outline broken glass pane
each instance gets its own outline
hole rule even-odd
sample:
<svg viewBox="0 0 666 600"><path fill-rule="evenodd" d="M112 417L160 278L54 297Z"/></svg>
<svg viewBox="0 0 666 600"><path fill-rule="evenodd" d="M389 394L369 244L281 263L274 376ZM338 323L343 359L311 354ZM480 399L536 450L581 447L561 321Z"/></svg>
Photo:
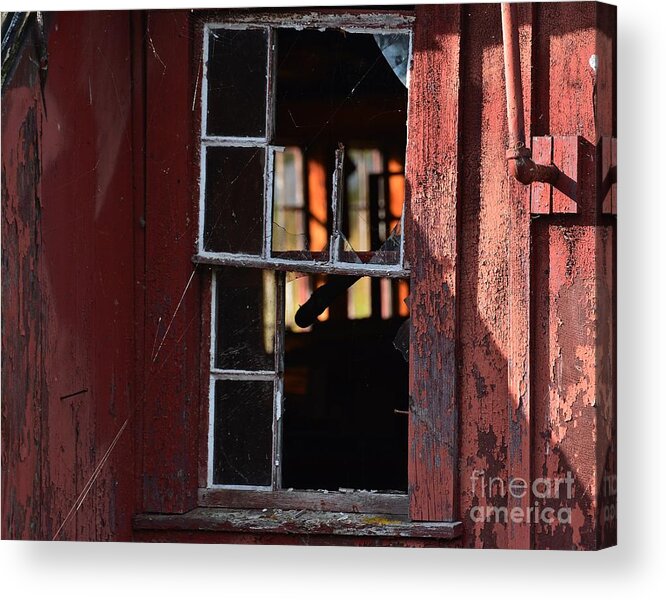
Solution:
<svg viewBox="0 0 666 600"><path fill-rule="evenodd" d="M330 203L328 187L329 181L325 157L314 152L308 152L305 163L307 184L306 188L307 192L306 200L308 221L308 240L309 248L313 258L324 262L329 258L328 248L331 231L329 212Z"/></svg>
<svg viewBox="0 0 666 600"><path fill-rule="evenodd" d="M223 268L216 274L216 340L215 367L220 369L263 370L274 370L274 354L276 299L275 272L266 270L246 268Z"/></svg>
<svg viewBox="0 0 666 600"><path fill-rule="evenodd" d="M372 295L371 290L373 282L380 284L384 280L375 279L368 277L362 277L349 288L347 296L347 311L349 319L362 319L372 317Z"/></svg>
<svg viewBox="0 0 666 600"><path fill-rule="evenodd" d="M340 142L347 144L354 139L374 148L386 144L405 150L407 90L393 69L398 58L394 57L390 65L372 34L354 33L331 29L325 30L279 28L277 33L276 137L279 144L295 144L304 149L327 153Z"/></svg>
<svg viewBox="0 0 666 600"><path fill-rule="evenodd" d="M372 207L370 197L371 174L382 173L382 161L380 152L375 149L357 149L351 148L347 153L348 160L345 165L345 199L347 206L347 236L350 246L360 251L371 250L371 223L376 230L377 225L371 222L378 218L379 212L379 201L378 194L373 198Z"/></svg>
<svg viewBox="0 0 666 600"><path fill-rule="evenodd" d="M206 151L206 188L203 248L207 251L251 254L260 256L263 245L264 169L265 152L264 148L230 147L209 147Z"/></svg>
<svg viewBox="0 0 666 600"><path fill-rule="evenodd" d="M342 230L345 243L340 246L340 260L344 262L382 264L398 264L400 260L400 250L399 227L404 201L404 177L401 162L393 158L384 162L382 155L377 149L357 149L351 148L346 154L344 169L345 179L342 220Z"/></svg>
<svg viewBox="0 0 666 600"><path fill-rule="evenodd" d="M328 258L327 246L329 241L328 212L329 200L327 194L325 168L315 157L305 157L299 147L288 147L281 150L276 150L274 156L273 195L273 220L271 248L272 256L285 259L325 262Z"/></svg>
<svg viewBox="0 0 666 600"><path fill-rule="evenodd" d="M269 486L271 482L272 432L273 414L273 381L251 381L217 380L215 385L214 430L214 468L213 479L215 484L238 485Z"/></svg>
<svg viewBox="0 0 666 600"><path fill-rule="evenodd" d="M267 41L267 29L213 29L209 35L207 74L208 95L207 102L207 134L215 136L265 137L266 111Z"/></svg>
<svg viewBox="0 0 666 600"><path fill-rule="evenodd" d="M295 331L301 331L305 330L296 325L296 314L300 308L308 301L312 293L312 286L314 277L309 276L299 277L289 277L293 274L289 273L287 276L287 281L285 287L285 326L288 330Z"/></svg>
<svg viewBox="0 0 666 600"><path fill-rule="evenodd" d="M409 53L410 45L409 34L375 34L374 38L388 64L401 82L406 88L407 84L407 73L409 61Z"/></svg>
<svg viewBox="0 0 666 600"><path fill-rule="evenodd" d="M328 275L323 282L319 284L306 301L296 311L293 317L293 321L295 325L302 329L306 329L318 321L318 317L326 312L331 307L342 306L345 313L344 304L346 300L346 293L348 288L353 285L360 279L358 276L340 275ZM327 314L321 321L325 320L329 317ZM287 317L289 320L291 317L288 312Z"/></svg>
<svg viewBox="0 0 666 600"><path fill-rule="evenodd" d="M327 260L320 251L332 236L332 229L335 159L338 148L346 147L340 191L339 230L348 243L336 245L336 260L358 263L400 264L400 253L382 247L401 218L404 200L404 165L406 142L407 90L404 82L409 62L409 35L350 33L332 29L323 31L277 29L276 101L275 106L275 144L298 148L302 159L298 167L276 157L273 256ZM303 200L291 207L286 203L296 203L296 192L288 193L290 177L295 183L299 170L305 171L298 178Z"/></svg>
<svg viewBox="0 0 666 600"><path fill-rule="evenodd" d="M345 262L358 264L362 264L362 260L355 251L353 247L344 235L340 234L340 256L341 260Z"/></svg>
<svg viewBox="0 0 666 600"><path fill-rule="evenodd" d="M302 258L309 246L308 239L303 184L304 171L302 154L298 148L292 147L280 151L276 151L274 155L273 218L272 243L273 256Z"/></svg>

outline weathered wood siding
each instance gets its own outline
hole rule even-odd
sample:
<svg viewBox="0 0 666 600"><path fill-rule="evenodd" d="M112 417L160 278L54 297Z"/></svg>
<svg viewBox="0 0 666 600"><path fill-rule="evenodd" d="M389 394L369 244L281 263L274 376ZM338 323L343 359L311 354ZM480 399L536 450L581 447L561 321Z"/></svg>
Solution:
<svg viewBox="0 0 666 600"><path fill-rule="evenodd" d="M409 123L407 251L414 270L411 389L410 510L414 520L462 519L464 536L452 541L400 541L409 545L594 549L615 543L615 217L601 209L610 188L601 160L616 132L614 96L615 8L587 2L520 5L519 16L526 136L577 136L554 140L563 161L577 151L576 203L564 194L530 196L530 190L510 179L505 158L507 135L500 11L498 4L417 7ZM188 10L147 13L67 13L52 15L48 27L49 66L43 103L37 69L29 45L2 101L3 537L51 538L65 521L60 538L290 543L338 543L338 538L152 530L131 531L131 515L137 512L182 513L196 506L206 427L206 405L200 373L207 268L192 265L197 219L197 94L200 89L200 43ZM573 498L547 500L540 505L571 508L571 523L535 524L477 521L474 512L488 507L527 510L538 498L481 491L472 481L480 471L488 478L556 479L573 473ZM381 544L395 540L345 540L340 543Z"/></svg>
<svg viewBox="0 0 666 600"><path fill-rule="evenodd" d="M132 427L125 427L108 458L105 454L129 417L133 406L134 324L133 222L130 24L127 12L60 13L47 21L49 65L43 97L32 42L29 37L20 63L2 99L2 358L3 497L2 534L4 538L47 539L129 539L134 483Z"/></svg>

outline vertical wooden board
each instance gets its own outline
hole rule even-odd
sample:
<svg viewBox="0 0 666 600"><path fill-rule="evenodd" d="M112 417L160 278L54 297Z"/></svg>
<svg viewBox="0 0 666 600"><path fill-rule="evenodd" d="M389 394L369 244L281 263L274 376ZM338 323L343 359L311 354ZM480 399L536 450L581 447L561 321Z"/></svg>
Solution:
<svg viewBox="0 0 666 600"><path fill-rule="evenodd" d="M457 295L458 151L459 123L460 7L453 5L417 6L413 48L413 63L411 75L407 173L406 252L412 269L411 288L409 460L410 515L412 519L429 521L452 520L457 517L458 417L456 347Z"/></svg>
<svg viewBox="0 0 666 600"><path fill-rule="evenodd" d="M579 159L582 149L578 136L568 136L554 135L553 140L553 161L560 170L557 186L553 187L552 196L552 210L554 214L561 213L578 213L578 192L580 175L579 170Z"/></svg>
<svg viewBox="0 0 666 600"><path fill-rule="evenodd" d="M195 179L193 106L194 84L191 61L193 38L190 34L189 11L150 11L147 16L146 47L146 84L148 109L146 127L146 266L145 345L146 374L143 425L143 511L162 512L182 512L195 505L197 484L197 437L199 409L200 333L199 277L191 261L195 248L198 218L193 186Z"/></svg>
<svg viewBox="0 0 666 600"><path fill-rule="evenodd" d="M531 285L531 233L530 186L523 185L509 176L510 184L506 198L509 212L508 255L508 381L508 430L507 477L508 539L508 548L531 549L531 526L528 515L532 503L531 484L531 401L530 369ZM521 66L525 106L531 106L533 10L532 5L518 5L518 16L520 24ZM550 142L544 144L544 157L536 160L545 164L550 164ZM531 122L531 111L526 111L525 120L528 130ZM549 209L550 189L546 189L545 197L546 204ZM508 482L517 482L519 487L515 487Z"/></svg>
<svg viewBox="0 0 666 600"><path fill-rule="evenodd" d="M31 442L19 448L17 470L6 487L11 499L6 513L11 519L12 537L47 539L106 539L129 534L131 473L117 479L110 472L111 463L99 469L100 447L108 442L104 428L127 407L131 374L131 275L123 261L132 255L132 244L120 245L128 225L123 195L127 189L128 147L123 145L126 124L113 108L128 100L124 92L130 86L124 64L126 13L60 13L47 19L48 75L42 93L34 66L16 73L14 90L3 95L3 202L14 197L4 192L15 186L9 171L18 173L17 205L2 205L19 236L18 272L7 277L3 262L3 281L19 281L28 274L29 286L15 300L21 339L11 341L9 353L24 356L19 350L28 339L26 352L36 352L27 362L13 361L16 381L29 385L35 372L40 385L15 391L16 404L8 421L31 419L29 407L34 406L38 416ZM32 106L18 133L12 129L26 108L21 98L28 91ZM27 46L22 64L37 65L31 46ZM22 144L22 156L13 157L5 142ZM24 479L33 482L31 497L21 499ZM132 453L131 447L111 458L125 464ZM101 81L104 98L97 104L92 91ZM18 225L29 221L32 232L24 237ZM3 411L7 405L7 388L3 380ZM99 489L85 485L95 476ZM123 510L125 515L124 532L118 522ZM21 269L29 258L33 260L28 272ZM16 525L29 519L29 531ZM3 325L9 325L5 317L3 293Z"/></svg>
<svg viewBox="0 0 666 600"><path fill-rule="evenodd" d="M571 483L561 488L563 497L542 499L539 504L556 510L556 519L549 523L539 522L534 527L535 548L594 549L598 547L597 515L600 480L597 455L599 451L599 355L600 325L596 315L601 303L598 263L600 226L599 219L595 146L599 136L609 134L599 123L613 120L595 114L599 109L594 103L597 74L597 16L600 5L592 3L537 4L539 30L536 36L535 76L540 78L538 103L548 107L549 129L553 136L579 137L578 147L577 214L558 217L549 223L535 223L534 253L535 261L534 277L533 380L534 422L533 476L554 482L569 476ZM554 206L554 212L567 206ZM562 169L556 153L555 162Z"/></svg>
<svg viewBox="0 0 666 600"><path fill-rule="evenodd" d="M506 200L512 197L505 158L507 127L500 12L498 4L465 6L463 32L464 68L461 79L463 87L462 108L460 272L459 304L461 445L460 456L461 514L465 522L465 545L475 547L507 547L507 521L494 512L507 510L507 500L500 483L488 490L488 482L494 477L506 483L508 452L508 325L509 315L508 279L508 245L510 209Z"/></svg>
<svg viewBox="0 0 666 600"><path fill-rule="evenodd" d="M94 36L84 13L60 14L48 33L49 74L43 91L47 115L43 122L42 139L43 230L40 250L44 272L44 285L50 300L44 308L45 336L44 375L45 379L44 420L47 425L44 432L43 525L45 537L64 540L93 539L91 512L94 494L76 510L77 500L94 469L95 455L94 430L94 403L97 396L93 380L92 333L94 313L94 254L93 219L96 190L108 165L98 162L94 114L89 93L89 79L96 50Z"/></svg>
<svg viewBox="0 0 666 600"><path fill-rule="evenodd" d="M595 101L596 108L594 116L596 125L601 136L616 136L617 132L616 121L616 69L615 65L616 55L616 18L617 8L611 4L598 3L596 16L595 31L596 43L594 64L596 72L595 84L596 88Z"/></svg>
<svg viewBox="0 0 666 600"><path fill-rule="evenodd" d="M2 539L42 539L41 516L42 512L41 467L42 435L43 346L42 315L40 309L47 301L41 285L40 259L38 245L41 235L41 189L39 171L41 107L36 62L32 52L26 51L21 58L2 99L2 392Z"/></svg>
<svg viewBox="0 0 666 600"><path fill-rule="evenodd" d="M208 450L210 419L209 410L209 396L210 388L209 371L207 367L211 362L212 291L213 269L201 267L201 297L200 304L202 308L201 323L201 343L199 352L202 369L200 380L199 394L200 416L198 430L198 488L208 487Z"/></svg>
<svg viewBox="0 0 666 600"><path fill-rule="evenodd" d="M134 357L132 344L134 319L133 227L132 160L132 85L130 35L130 16L128 12L88 12L92 22L88 25L96 33L97 51L90 90L96 127L96 142L100 165L105 162L104 177L96 193L93 216L95 265L93 278L92 363L95 410L94 418L95 468L102 466L91 493L95 495L94 532L97 540L130 539L134 484L132 427L135 419L132 402Z"/></svg>
<svg viewBox="0 0 666 600"><path fill-rule="evenodd" d="M597 454L598 485L597 532L597 540L600 547L606 547L617 543L617 434L616 411L616 298L615 287L616 283L615 260L615 224L611 224L600 228L597 234L596 276L596 329L595 333L596 357L596 405L598 413Z"/></svg>
<svg viewBox="0 0 666 600"><path fill-rule="evenodd" d="M596 326L597 380L596 385L598 390L596 402L599 417L597 455L598 482L597 537L598 547L607 547L617 544L617 388L617 347L616 324L617 307L616 236L616 219L600 219L597 231L597 257L596 274L597 289ZM598 59L597 93L598 101L596 119L599 135L610 139L611 193L611 214L617 214L616 127L615 96L616 12L615 6L599 4L597 16L597 35L596 39Z"/></svg>
<svg viewBox="0 0 666 600"><path fill-rule="evenodd" d="M107 454L114 437L129 416L132 352L133 314L131 217L129 109L130 91L128 13L60 13L49 35L49 74L45 90L48 115L43 128L44 230L42 252L51 301L48 311L49 351L44 365L48 389L48 441L45 460L51 479L45 479L45 534L50 537L58 533L58 539L128 539L132 491L132 440L129 434Z"/></svg>
<svg viewBox="0 0 666 600"><path fill-rule="evenodd" d="M535 182L531 184L531 212L534 214L549 214L551 211L551 199L553 187L549 184L541 182ZM532 138L532 159L538 164L549 164L553 161L552 148L552 136L536 136ZM521 52L521 59L523 55Z"/></svg>
<svg viewBox="0 0 666 600"><path fill-rule="evenodd" d="M145 39L146 15L145 11L131 11L130 16L132 99L132 184L133 206L133 242L134 246L133 265L134 306L133 369L133 387L132 426L128 432L132 437L133 451L132 464L134 468L133 487L133 506L138 507L142 506L143 442L143 408L145 404L145 288L145 217L145 171L146 97L145 80L146 48Z"/></svg>

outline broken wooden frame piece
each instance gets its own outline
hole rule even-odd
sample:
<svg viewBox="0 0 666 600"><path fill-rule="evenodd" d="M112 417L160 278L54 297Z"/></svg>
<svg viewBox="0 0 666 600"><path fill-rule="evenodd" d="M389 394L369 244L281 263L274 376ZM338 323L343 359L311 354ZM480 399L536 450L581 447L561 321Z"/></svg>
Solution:
<svg viewBox="0 0 666 600"><path fill-rule="evenodd" d="M168 531L234 533L256 533L273 534L366 536L396 538L452 539L462 534L462 522L414 522L402 515L376 515L331 511L314 512L309 510L283 509L236 509L198 508L181 515L147 514L139 515L134 518L134 528L140 531Z"/></svg>
<svg viewBox="0 0 666 600"><path fill-rule="evenodd" d="M535 215L554 214L575 214L579 213L578 200L578 182L580 178L579 168L582 163L584 141L581 136L574 135L570 136L537 136L532 138L532 153L535 161L543 163L553 163L558 165L559 175L555 184L536 181L531 184L531 213Z"/></svg>

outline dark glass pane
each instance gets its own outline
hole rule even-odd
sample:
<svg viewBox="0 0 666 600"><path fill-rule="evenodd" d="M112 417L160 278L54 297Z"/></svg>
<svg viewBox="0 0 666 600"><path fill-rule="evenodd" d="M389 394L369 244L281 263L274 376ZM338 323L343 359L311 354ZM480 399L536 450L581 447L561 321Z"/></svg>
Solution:
<svg viewBox="0 0 666 600"><path fill-rule="evenodd" d="M207 131L209 135L250 137L263 137L265 133L266 105L267 33L264 29L245 30L226 29L215 29L209 35L208 75Z"/></svg>
<svg viewBox="0 0 666 600"><path fill-rule="evenodd" d="M217 305L216 324L216 344L215 367L223 369L264 370L274 370L274 350L276 301L275 275L273 271L245 268L224 268L217 273L217 283L216 298Z"/></svg>
<svg viewBox="0 0 666 600"><path fill-rule="evenodd" d="M215 384L214 453L214 484L267 486L271 484L272 433L273 413L273 381L221 381L217 380Z"/></svg>
<svg viewBox="0 0 666 600"><path fill-rule="evenodd" d="M206 152L206 166L204 240L204 250L215 252L246 253L260 256L263 243L264 179L265 152L263 148L209 147Z"/></svg>
<svg viewBox="0 0 666 600"><path fill-rule="evenodd" d="M354 141L370 147L394 146L405 149L408 90L401 79L401 74L393 69L399 65L407 65L408 37L406 33L395 47L399 49L389 62L382 49L388 53L387 39L382 35L351 33L334 29L325 30L280 28L276 31L277 51L276 69L275 144L297 145L310 151L326 151L331 159L339 141L348 146Z"/></svg>

